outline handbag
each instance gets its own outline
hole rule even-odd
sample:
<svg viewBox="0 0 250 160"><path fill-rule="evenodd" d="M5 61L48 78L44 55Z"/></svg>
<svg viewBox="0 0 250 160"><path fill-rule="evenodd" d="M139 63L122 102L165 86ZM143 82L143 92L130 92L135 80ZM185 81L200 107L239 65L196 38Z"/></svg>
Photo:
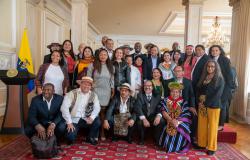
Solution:
<svg viewBox="0 0 250 160"><path fill-rule="evenodd" d="M46 139L44 140L40 138L36 135L34 135L31 139L32 152L34 156L35 157L39 159L43 159L52 158L58 155L58 150L57 143L55 135L54 135L50 137L46 137Z"/></svg>
<svg viewBox="0 0 250 160"><path fill-rule="evenodd" d="M123 113L115 114L114 117L114 134L120 136L127 136L128 134L128 125L126 124L128 120L131 115L128 111L127 113Z"/></svg>

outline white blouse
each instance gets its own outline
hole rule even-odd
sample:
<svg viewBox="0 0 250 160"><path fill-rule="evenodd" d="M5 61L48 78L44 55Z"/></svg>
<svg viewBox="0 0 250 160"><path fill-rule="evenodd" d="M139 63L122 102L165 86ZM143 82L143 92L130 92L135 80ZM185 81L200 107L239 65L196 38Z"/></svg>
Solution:
<svg viewBox="0 0 250 160"><path fill-rule="evenodd" d="M48 83L52 83L54 85L55 93L61 95L63 95L63 91L62 84L64 79L64 75L62 71L60 66L58 64L58 66L51 64L50 65L47 70L45 74L44 83L44 84Z"/></svg>

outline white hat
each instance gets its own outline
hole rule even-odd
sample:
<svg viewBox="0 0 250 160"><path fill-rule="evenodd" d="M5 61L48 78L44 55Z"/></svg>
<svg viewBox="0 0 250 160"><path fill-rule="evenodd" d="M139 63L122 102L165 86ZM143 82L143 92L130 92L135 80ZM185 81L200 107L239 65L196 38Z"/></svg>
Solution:
<svg viewBox="0 0 250 160"><path fill-rule="evenodd" d="M123 84L119 86L121 87L118 87L119 92L120 90L120 89L124 88L130 90L131 92L131 87L129 83L123 83Z"/></svg>
<svg viewBox="0 0 250 160"><path fill-rule="evenodd" d="M78 85L79 84L84 81L87 82L91 83L92 86L93 82L93 79L91 77L85 76L83 77L79 80L77 80Z"/></svg>

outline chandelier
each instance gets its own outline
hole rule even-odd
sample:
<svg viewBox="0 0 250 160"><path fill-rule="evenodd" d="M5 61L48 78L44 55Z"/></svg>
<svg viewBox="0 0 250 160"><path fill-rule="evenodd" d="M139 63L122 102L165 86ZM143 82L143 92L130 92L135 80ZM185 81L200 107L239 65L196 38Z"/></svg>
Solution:
<svg viewBox="0 0 250 160"><path fill-rule="evenodd" d="M212 24L212 27L209 33L207 38L203 43L207 48L213 45L221 45L219 46L223 47L227 44L229 43L229 39L225 36L221 29L221 27L218 21L218 15L217 17L216 15L214 24Z"/></svg>

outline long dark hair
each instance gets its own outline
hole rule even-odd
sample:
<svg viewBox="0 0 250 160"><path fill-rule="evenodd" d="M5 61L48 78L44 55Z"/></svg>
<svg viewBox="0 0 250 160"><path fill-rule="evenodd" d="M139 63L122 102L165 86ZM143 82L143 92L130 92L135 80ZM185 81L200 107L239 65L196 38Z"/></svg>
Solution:
<svg viewBox="0 0 250 160"><path fill-rule="evenodd" d="M60 58L59 64L62 68L64 65L64 61L63 57L62 52L58 50L54 50L53 52L52 50L52 54L51 52L50 57L48 63L52 63L52 59L51 58L53 54L53 53L58 52L60 56L61 60Z"/></svg>
<svg viewBox="0 0 250 160"><path fill-rule="evenodd" d="M71 51L70 49L69 53L73 60L75 60L74 52L73 49L73 45L71 41L69 40L65 40L62 45L62 54L63 52L63 55L65 50L63 48L65 43L68 42L71 44Z"/></svg>
<svg viewBox="0 0 250 160"><path fill-rule="evenodd" d="M194 50L193 50L189 64L189 66L192 66L193 56L194 58L195 54ZM185 51L185 54L183 62L185 62L188 57L188 56ZM193 47L195 46L192 45L188 45L185 47L190 47L188 46Z"/></svg>
<svg viewBox="0 0 250 160"><path fill-rule="evenodd" d="M84 57L84 53L86 49L89 49L91 52L92 57L94 57L93 51L91 47L90 46L86 46L83 50L82 59L86 58Z"/></svg>
<svg viewBox="0 0 250 160"><path fill-rule="evenodd" d="M179 50L177 50L173 52L173 57L172 55L173 59L174 63L175 62L175 58L174 57L176 53L179 53L180 57L178 61L178 64L176 65L182 65L183 60L182 62L181 51Z"/></svg>
<svg viewBox="0 0 250 160"><path fill-rule="evenodd" d="M209 49L209 56L212 57L212 49L215 47L219 48L220 51L220 55L225 56L225 53L223 49L220 45L212 45Z"/></svg>
<svg viewBox="0 0 250 160"><path fill-rule="evenodd" d="M104 51L107 55L108 57L106 61L106 64L110 74L112 75L114 74L114 70L113 65L110 59L109 58L107 50L103 48L100 48L98 52L98 55L95 59L93 63L94 70L97 70L99 74L100 73L101 73L102 66L99 56L100 58L100 53Z"/></svg>
<svg viewBox="0 0 250 160"><path fill-rule="evenodd" d="M163 76L162 71L158 68L154 68L152 71L152 76L153 78L153 74L154 70L160 71L159 72L161 76L160 79L161 83L163 80Z"/></svg>
<svg viewBox="0 0 250 160"><path fill-rule="evenodd" d="M206 78L208 74L207 69L208 63L212 63L211 62L215 64L215 71L214 71L215 73L211 81L211 83L213 86L217 86L218 84L218 79L220 78L224 79L223 78L219 64L214 60L213 59L209 59L204 66L201 76L200 80L199 81L197 86L200 88L203 84L203 83Z"/></svg>

